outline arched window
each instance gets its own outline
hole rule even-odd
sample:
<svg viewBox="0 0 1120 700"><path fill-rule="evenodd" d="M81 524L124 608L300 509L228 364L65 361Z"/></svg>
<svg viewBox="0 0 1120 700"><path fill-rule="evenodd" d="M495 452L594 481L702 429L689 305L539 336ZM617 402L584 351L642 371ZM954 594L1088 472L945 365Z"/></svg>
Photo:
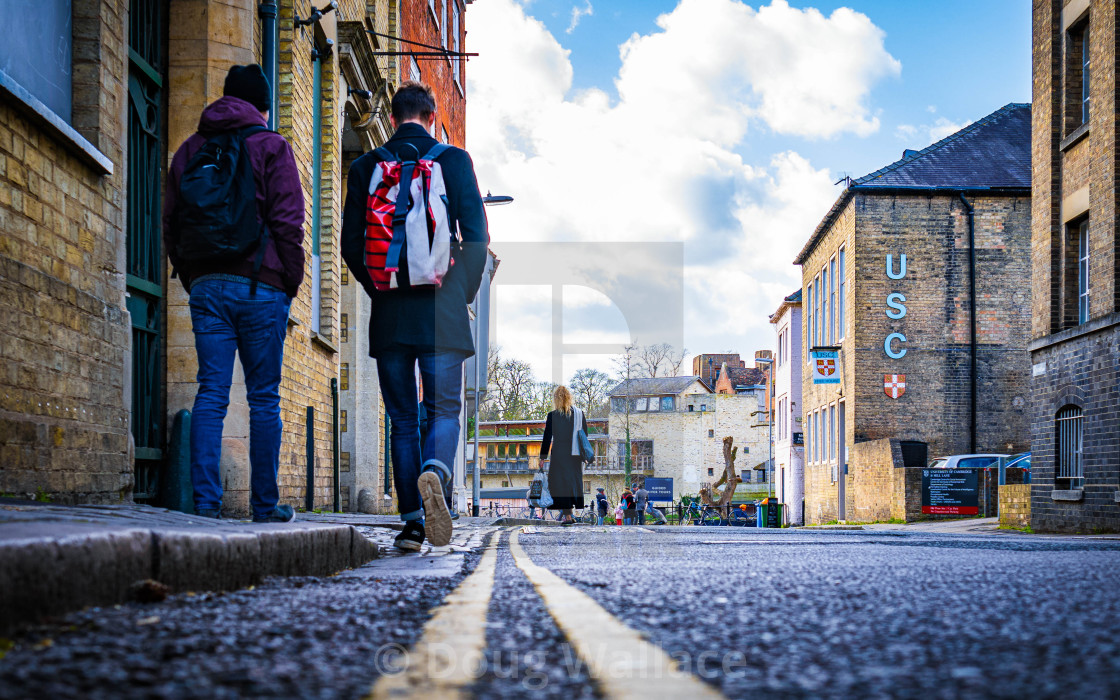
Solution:
<svg viewBox="0 0 1120 700"><path fill-rule="evenodd" d="M1073 405L1066 405L1056 413L1055 484L1057 489L1070 489L1081 488L1084 482L1083 469L1083 413L1080 407Z"/></svg>

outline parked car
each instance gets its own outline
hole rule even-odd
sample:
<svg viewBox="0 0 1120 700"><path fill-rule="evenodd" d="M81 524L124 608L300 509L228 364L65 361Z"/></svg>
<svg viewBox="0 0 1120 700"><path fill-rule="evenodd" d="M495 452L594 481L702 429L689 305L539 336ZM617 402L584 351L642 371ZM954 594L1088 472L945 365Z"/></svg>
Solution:
<svg viewBox="0 0 1120 700"><path fill-rule="evenodd" d="M929 464L927 468L934 469L970 469L993 468L998 467L1000 459L1009 457L1011 455L991 453L989 454L966 454L935 458Z"/></svg>
<svg viewBox="0 0 1120 700"><path fill-rule="evenodd" d="M1031 483L1031 452L1027 452L1013 455L1005 461L1005 470L1012 469L1021 469L1023 476L1022 483L1028 484Z"/></svg>

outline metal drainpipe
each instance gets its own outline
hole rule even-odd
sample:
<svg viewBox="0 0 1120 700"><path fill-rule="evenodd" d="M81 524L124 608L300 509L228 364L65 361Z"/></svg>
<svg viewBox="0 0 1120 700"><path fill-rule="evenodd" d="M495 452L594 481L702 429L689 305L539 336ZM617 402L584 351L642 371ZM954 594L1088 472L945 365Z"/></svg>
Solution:
<svg viewBox="0 0 1120 700"><path fill-rule="evenodd" d="M272 92L271 107L269 111L268 128L275 131L277 125L278 99L278 89L277 78L278 68L277 45L277 6L275 0L263 0L258 7L258 15L261 20L262 52L262 66Z"/></svg>
<svg viewBox="0 0 1120 700"><path fill-rule="evenodd" d="M333 483L333 512L341 512L340 483L339 408L338 378L332 377L330 381L332 404L332 461Z"/></svg>
<svg viewBox="0 0 1120 700"><path fill-rule="evenodd" d="M314 436L314 426L315 412L313 406L306 406L306 413L306 474L305 497L305 510L310 513L315 507L314 483L315 471L314 459L315 455Z"/></svg>
<svg viewBox="0 0 1120 700"><path fill-rule="evenodd" d="M966 209L968 220L969 250L969 297L970 319L970 399L971 403L970 420L970 453L977 453L977 422L978 400L977 355L976 287L976 262L974 208L963 192L959 192L959 197Z"/></svg>

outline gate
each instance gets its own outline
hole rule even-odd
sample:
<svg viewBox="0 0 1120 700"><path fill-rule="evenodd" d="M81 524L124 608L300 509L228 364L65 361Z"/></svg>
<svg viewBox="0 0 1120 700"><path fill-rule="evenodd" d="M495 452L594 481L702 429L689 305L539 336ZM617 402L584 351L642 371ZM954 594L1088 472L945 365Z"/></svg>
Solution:
<svg viewBox="0 0 1120 700"><path fill-rule="evenodd" d="M128 176L127 187L127 266L126 270L127 304L132 324L132 396L131 429L135 444L135 500L153 500L158 492L157 474L164 458L165 438L163 398L163 271L161 242L161 196L163 148L163 124L164 0L130 0L128 48L129 68L128 82L127 143Z"/></svg>

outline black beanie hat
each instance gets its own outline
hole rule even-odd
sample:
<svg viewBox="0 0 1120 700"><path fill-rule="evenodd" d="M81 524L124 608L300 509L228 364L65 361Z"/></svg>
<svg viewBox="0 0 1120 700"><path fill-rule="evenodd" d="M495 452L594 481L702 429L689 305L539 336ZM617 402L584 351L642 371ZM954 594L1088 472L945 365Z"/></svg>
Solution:
<svg viewBox="0 0 1120 700"><path fill-rule="evenodd" d="M252 104L261 112L271 110L271 89L261 66L257 64L252 64L247 66L235 65L231 67L224 83L224 95L240 98Z"/></svg>

